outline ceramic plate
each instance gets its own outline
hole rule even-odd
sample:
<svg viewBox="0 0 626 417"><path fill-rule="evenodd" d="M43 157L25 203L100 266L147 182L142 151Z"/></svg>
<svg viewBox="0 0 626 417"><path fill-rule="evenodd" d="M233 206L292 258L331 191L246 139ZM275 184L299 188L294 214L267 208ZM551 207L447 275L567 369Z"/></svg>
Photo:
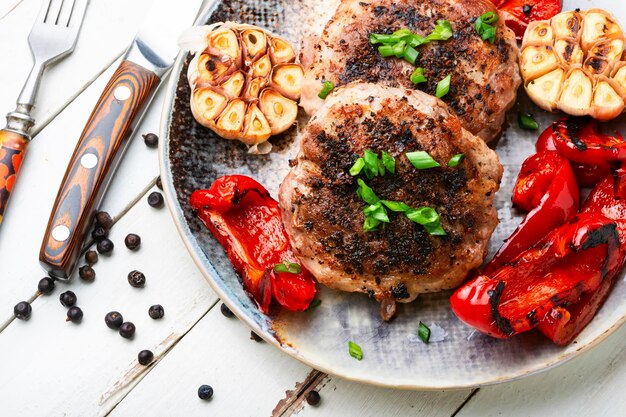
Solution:
<svg viewBox="0 0 626 417"><path fill-rule="evenodd" d="M169 91L163 111L161 131L161 172L168 204L181 236L193 258L213 288L234 313L267 341L316 369L350 379L380 385L416 389L447 389L478 386L512 380L556 365L597 344L624 322L626 315L626 281L621 277L604 305L589 326L567 347L557 347L538 333L530 332L508 340L498 340L476 333L457 319L448 306L449 292L425 295L409 305L399 305L398 317L388 324L379 318L378 304L369 300L365 295L341 293L325 288L320 289L321 306L307 313L283 313L270 317L261 314L245 293L222 248L193 214L188 203L189 196L195 189L208 188L217 176L236 173L249 175L262 182L276 197L279 185L289 169L288 160L295 157L299 147L299 136L307 120L302 114L298 125L280 137L272 139L275 151L265 156L248 155L244 146L236 142L220 139L194 121L189 108L189 92L186 75L189 56L181 56L175 64L169 84ZM336 3L319 0L231 0L224 2L212 2L201 14L200 23L230 20L260 25L289 39L297 46L306 34L319 32L336 7ZM533 106L520 90L519 104L510 113L505 131L496 148L505 170L501 188L496 199L500 223L491 239L490 254L494 253L501 243L515 228L523 217L511 207L510 199L512 187L522 161L533 152L537 133L526 133L517 127L516 116L519 109L534 113L543 128L559 116L546 114ZM564 1L564 9L603 7L617 15L626 26L626 6L619 1ZM418 321L441 327L446 332L442 341L423 344L417 336ZM363 359L359 362L348 354L347 341L354 341L362 347Z"/></svg>

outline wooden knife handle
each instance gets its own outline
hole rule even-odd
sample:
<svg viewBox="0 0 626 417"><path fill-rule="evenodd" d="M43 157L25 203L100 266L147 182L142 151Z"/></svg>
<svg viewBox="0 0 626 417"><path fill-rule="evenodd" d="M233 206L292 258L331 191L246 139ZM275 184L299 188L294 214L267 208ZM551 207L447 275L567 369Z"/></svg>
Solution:
<svg viewBox="0 0 626 417"><path fill-rule="evenodd" d="M132 62L125 60L120 65L107 85L96 105L82 133L69 164L57 196L46 230L39 256L42 266L53 276L59 278L69 278L76 264L85 236L91 225L94 213L101 200L132 133L142 114L153 95L160 81L159 77L152 72Z"/></svg>
<svg viewBox="0 0 626 417"><path fill-rule="evenodd" d="M0 130L0 223L1 225L12 190L16 180L23 156L29 144L29 140L25 136L6 130Z"/></svg>

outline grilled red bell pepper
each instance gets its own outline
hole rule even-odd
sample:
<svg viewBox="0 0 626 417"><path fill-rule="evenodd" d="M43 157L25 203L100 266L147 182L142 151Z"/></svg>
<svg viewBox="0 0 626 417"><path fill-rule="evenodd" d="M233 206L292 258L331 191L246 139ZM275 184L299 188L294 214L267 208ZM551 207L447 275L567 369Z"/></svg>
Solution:
<svg viewBox="0 0 626 417"><path fill-rule="evenodd" d="M308 307L316 292L315 283L310 273L302 267L293 252L282 222L280 210L277 203L263 186L250 177L239 175L230 175L216 179L208 190L198 190L191 194L190 201L191 207L196 211L199 217L225 249L236 271L242 279L244 288L256 302L262 312L268 313L272 297L282 306L292 311L303 311ZM275 272L274 267L280 263L299 264L292 272Z"/></svg>
<svg viewBox="0 0 626 417"><path fill-rule="evenodd" d="M548 232L565 223L577 214L579 203L579 190L570 165L567 160L554 151L542 151L535 154L525 160L521 168L513 193L513 204L529 212L519 226L505 242L493 258L485 267L483 273L488 274L510 261L523 251L534 245Z"/></svg>
<svg viewBox="0 0 626 417"><path fill-rule="evenodd" d="M518 40L522 39L528 24L532 21L550 19L561 11L561 0L490 0L497 8L506 25L514 31Z"/></svg>
<svg viewBox="0 0 626 417"><path fill-rule="evenodd" d="M488 275L482 275L459 288L450 299L452 309L461 320L480 331L491 336L504 338L533 329L554 307L570 305L577 302L586 294L597 290L605 279L620 269L619 239L615 222L599 214L586 213L579 215L568 223L554 230L533 247L523 252L510 262Z"/></svg>

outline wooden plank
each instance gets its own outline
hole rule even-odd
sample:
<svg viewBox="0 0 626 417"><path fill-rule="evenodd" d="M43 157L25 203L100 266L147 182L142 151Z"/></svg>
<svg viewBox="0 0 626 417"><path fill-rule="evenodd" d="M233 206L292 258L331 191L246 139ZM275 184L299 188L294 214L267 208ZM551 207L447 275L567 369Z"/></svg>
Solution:
<svg viewBox="0 0 626 417"><path fill-rule="evenodd" d="M216 301L216 297L194 265L180 240L166 208L154 209L142 199L112 228L111 237L116 246L112 256L102 256L94 268L97 274L94 283L86 283L76 279L70 284L59 283L53 295L39 297L33 304L32 318L27 322L16 320L0 334L0 370L0 400L3 415L105 415L151 368L137 364L137 353L144 349L151 349L159 359L201 318ZM124 339L104 325L103 318L110 310L117 310L136 325L137 331L133 340ZM69 289L75 292L84 314L83 322L79 325L65 321L66 309L59 304L59 293ZM148 280L144 289L132 288L127 281L127 273L134 269L144 272ZM138 233L142 238L141 248L135 253L124 247L123 240L128 232ZM149 305L162 304L165 310L165 317L157 322L147 315Z"/></svg>
<svg viewBox="0 0 626 417"><path fill-rule="evenodd" d="M456 417L478 417L505 416L509 417L544 416L558 415L572 417L605 416L626 416L626 398L623 394L626 383L626 326L623 326L600 345L567 363L552 370L525 378L511 383L481 388L473 398L462 408Z"/></svg>
<svg viewBox="0 0 626 417"><path fill-rule="evenodd" d="M297 391L302 385L306 385L311 369L270 345L250 340L250 330L236 318L226 318L220 313L219 304L212 309L144 379L121 402L110 415L117 416L155 415L162 416L201 416L210 415L214 417L251 416L268 416L280 412L282 404L279 400L292 395L291 391ZM197 388L203 384L209 384L215 389L212 401L201 401L197 395Z"/></svg>

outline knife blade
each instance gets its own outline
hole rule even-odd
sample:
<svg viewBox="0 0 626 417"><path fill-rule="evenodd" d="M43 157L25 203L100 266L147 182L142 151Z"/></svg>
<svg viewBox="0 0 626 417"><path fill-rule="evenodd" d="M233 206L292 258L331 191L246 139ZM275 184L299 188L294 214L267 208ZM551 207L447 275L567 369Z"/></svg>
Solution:
<svg viewBox="0 0 626 417"><path fill-rule="evenodd" d="M119 66L106 86L91 114L74 151L59 189L42 242L39 259L42 266L53 278L68 279L76 266L84 238L90 227L95 211L102 199L135 129L161 82L172 66L179 51L177 40L180 33L194 22L199 4L191 0L178 1L156 0L152 6Z"/></svg>

